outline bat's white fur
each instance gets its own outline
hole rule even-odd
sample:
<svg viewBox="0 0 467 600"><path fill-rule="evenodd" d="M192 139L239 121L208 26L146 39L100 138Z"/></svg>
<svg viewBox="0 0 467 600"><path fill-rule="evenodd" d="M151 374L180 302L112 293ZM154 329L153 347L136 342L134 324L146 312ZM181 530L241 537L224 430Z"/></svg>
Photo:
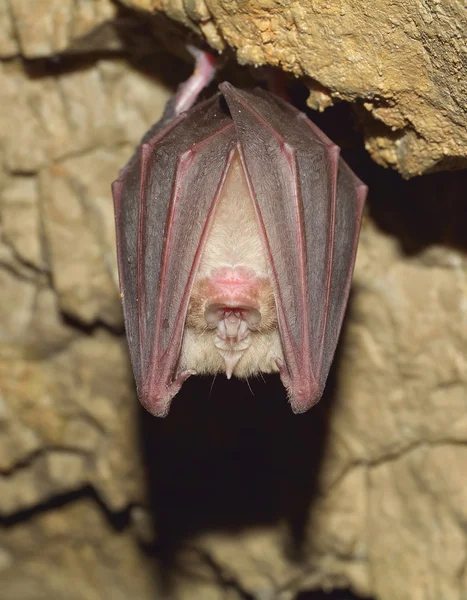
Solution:
<svg viewBox="0 0 467 600"><path fill-rule="evenodd" d="M262 372L278 371L276 359L284 360L278 328L274 298L263 248L259 233L253 206L239 157L235 153L218 205L213 223L207 240L191 295L179 365L180 370L190 369L202 374L213 374L227 371L226 362L215 344L218 329L209 329L205 317L205 309L213 300L207 291L214 280L213 272L223 267L247 269L255 273L253 294L256 298L261 316L261 321L255 331L250 329L241 347L247 346L244 351L232 346L232 352L240 356L233 369L233 375L243 378Z"/></svg>

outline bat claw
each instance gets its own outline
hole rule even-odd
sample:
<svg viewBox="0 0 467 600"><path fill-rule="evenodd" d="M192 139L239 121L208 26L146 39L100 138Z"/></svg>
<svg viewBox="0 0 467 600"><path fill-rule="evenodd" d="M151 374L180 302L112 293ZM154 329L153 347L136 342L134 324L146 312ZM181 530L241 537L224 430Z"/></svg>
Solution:
<svg viewBox="0 0 467 600"><path fill-rule="evenodd" d="M289 380L290 382L290 378L287 371L286 367L284 363L281 359L275 359L275 363L279 371L280 376L282 381Z"/></svg>
<svg viewBox="0 0 467 600"><path fill-rule="evenodd" d="M187 380L190 376L195 375L198 373L194 370L184 370L186 371L182 371L178 376L175 382L182 381L182 383Z"/></svg>
<svg viewBox="0 0 467 600"><path fill-rule="evenodd" d="M173 397L178 393L186 380L191 376L197 373L193 370L185 370L178 374L176 378L168 385L162 385L160 381L152 388L139 391L139 396L141 403L148 412L157 417L164 417L168 414Z"/></svg>
<svg viewBox="0 0 467 600"><path fill-rule="evenodd" d="M168 390L168 394L171 399L177 394L184 383L189 377L196 374L196 371L192 370L185 370L178 374L174 381L169 385Z"/></svg>

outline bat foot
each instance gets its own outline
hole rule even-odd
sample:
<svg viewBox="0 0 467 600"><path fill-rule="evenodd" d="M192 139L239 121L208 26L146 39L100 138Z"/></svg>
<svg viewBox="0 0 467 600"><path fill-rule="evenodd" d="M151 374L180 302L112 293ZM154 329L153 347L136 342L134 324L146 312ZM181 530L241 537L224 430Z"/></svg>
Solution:
<svg viewBox="0 0 467 600"><path fill-rule="evenodd" d="M281 359L276 359L275 362L279 372L280 378L287 392L289 399L291 400L293 395L292 392L292 380L284 363Z"/></svg>
<svg viewBox="0 0 467 600"><path fill-rule="evenodd" d="M200 92L209 85L215 74L216 70L216 60L213 55L194 46L188 45L187 48L190 53L195 59L195 66L193 74L185 83L181 85L176 95L175 106L175 116L179 115L193 106Z"/></svg>

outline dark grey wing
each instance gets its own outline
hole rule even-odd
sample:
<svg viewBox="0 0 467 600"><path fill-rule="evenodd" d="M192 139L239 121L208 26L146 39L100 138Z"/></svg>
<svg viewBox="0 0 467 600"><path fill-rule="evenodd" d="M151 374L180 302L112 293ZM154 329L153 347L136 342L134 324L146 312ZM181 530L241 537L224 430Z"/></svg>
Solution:
<svg viewBox="0 0 467 600"><path fill-rule="evenodd" d="M321 397L337 343L348 298L366 189L339 156L339 148L302 114L286 102L261 89L250 92L237 90L226 82L219 87L228 104L239 141L242 159L249 183L266 252L269 261L275 294L279 326L286 364L279 364L282 379L288 391L292 407L296 413L305 411Z"/></svg>
<svg viewBox="0 0 467 600"><path fill-rule="evenodd" d="M209 228L216 200L220 191L235 144L235 130L227 112L221 108L219 96L215 97L190 109L144 142L113 185L116 219L119 272L126 328L132 362L140 400L149 411L158 416L166 415L171 400L190 373L177 373L177 366L191 287Z"/></svg>

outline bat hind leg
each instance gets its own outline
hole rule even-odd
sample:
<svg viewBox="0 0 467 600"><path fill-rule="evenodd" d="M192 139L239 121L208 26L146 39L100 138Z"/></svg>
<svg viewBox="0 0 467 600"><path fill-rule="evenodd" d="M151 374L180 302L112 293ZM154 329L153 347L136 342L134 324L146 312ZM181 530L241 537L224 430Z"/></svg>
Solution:
<svg viewBox="0 0 467 600"><path fill-rule="evenodd" d="M195 66L194 71L187 81L180 86L175 98L174 111L176 117L193 106L198 96L203 89L208 86L215 74L216 70L216 60L213 55L194 46L189 45L187 48L190 53L195 59Z"/></svg>

